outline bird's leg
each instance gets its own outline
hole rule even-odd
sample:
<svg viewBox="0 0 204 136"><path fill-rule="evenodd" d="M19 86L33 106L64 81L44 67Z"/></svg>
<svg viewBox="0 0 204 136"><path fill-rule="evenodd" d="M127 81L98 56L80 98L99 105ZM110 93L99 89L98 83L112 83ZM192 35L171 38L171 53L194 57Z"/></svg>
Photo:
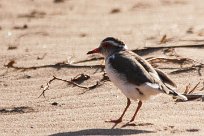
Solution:
<svg viewBox="0 0 204 136"><path fill-rule="evenodd" d="M142 101L139 101L138 104L137 108L135 112L135 113L130 121L131 122L133 122L138 112L142 105Z"/></svg>
<svg viewBox="0 0 204 136"><path fill-rule="evenodd" d="M127 104L122 114L119 119L106 121L107 122L112 122L117 124L118 123L122 122L122 119L124 115L131 103L130 99L128 97L127 100Z"/></svg>

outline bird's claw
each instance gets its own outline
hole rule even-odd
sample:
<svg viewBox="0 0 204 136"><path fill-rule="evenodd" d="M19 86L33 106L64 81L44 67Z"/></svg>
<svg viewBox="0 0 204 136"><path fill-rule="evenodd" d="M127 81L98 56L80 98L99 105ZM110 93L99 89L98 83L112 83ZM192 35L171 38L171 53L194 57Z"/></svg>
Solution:
<svg viewBox="0 0 204 136"><path fill-rule="evenodd" d="M136 124L131 121L129 122L128 122L121 127L122 128L128 126L136 126Z"/></svg>
<svg viewBox="0 0 204 136"><path fill-rule="evenodd" d="M108 120L104 122L113 123L117 124L122 122L122 119L118 118L120 119L112 120Z"/></svg>

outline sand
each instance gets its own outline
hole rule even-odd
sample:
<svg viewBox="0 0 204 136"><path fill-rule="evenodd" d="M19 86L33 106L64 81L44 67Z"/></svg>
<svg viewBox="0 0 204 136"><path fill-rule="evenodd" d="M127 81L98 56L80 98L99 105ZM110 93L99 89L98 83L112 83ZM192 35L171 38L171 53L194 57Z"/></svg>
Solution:
<svg viewBox="0 0 204 136"><path fill-rule="evenodd" d="M120 128L131 119L138 102L133 102L126 114L122 122L112 129L114 124L103 122L106 120L119 117L126 104L126 98L111 82L107 82L103 85L87 92L83 94L84 89L78 88L59 81L53 82L46 94L46 98L42 97L38 98L42 91L41 86L46 84L54 75L61 78L69 80L78 74L85 73L91 75L91 80L83 83L83 85L89 85L95 83L101 76L100 72L94 74L96 69L92 68L85 68L53 67L52 65L61 62L74 61L86 58L86 52L98 46L101 40L109 36L113 36L122 40L128 45L129 49L135 49L150 46L161 46L185 44L202 44L204 36L204 28L203 24L204 20L204 4L203 0L148 0L142 1L128 0L124 1L104 0L103 1L95 0L90 1L86 0L44 0L0 0L0 48L0 135L5 136L17 135L22 136L27 135L31 136L50 135L56 136L65 135L172 135L179 135L183 136L190 135L204 135L204 120L203 113L204 107L202 101L177 102L167 95L160 95L145 102L138 115L135 121L136 126L129 126ZM193 86L200 81L203 82L203 77L204 71L202 68L200 77L197 71L193 71L168 75L174 80L178 86L178 91L182 93L190 82ZM180 56L194 59L204 64L204 48L179 48L175 50ZM12 60L16 61L14 66L21 67L37 67L39 68L24 70L4 67ZM158 44L163 35L165 35L172 40L163 45ZM101 60L89 63L79 65L90 65L101 64ZM161 52L148 55L152 57L160 56ZM202 84L198 85L201 89ZM168 73L168 70L163 70Z"/></svg>

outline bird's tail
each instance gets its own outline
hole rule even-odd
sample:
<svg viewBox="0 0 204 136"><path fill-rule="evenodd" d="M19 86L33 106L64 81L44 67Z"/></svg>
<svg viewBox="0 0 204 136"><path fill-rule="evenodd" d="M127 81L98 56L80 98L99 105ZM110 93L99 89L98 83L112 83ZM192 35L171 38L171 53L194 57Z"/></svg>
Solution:
<svg viewBox="0 0 204 136"><path fill-rule="evenodd" d="M174 91L172 91L168 93L174 97L179 98L185 101L189 100L187 98L187 97L181 94Z"/></svg>
<svg viewBox="0 0 204 136"><path fill-rule="evenodd" d="M166 93L176 98L181 99L184 101L187 101L189 99L187 97L177 92L175 88L173 86L173 88L169 86L168 86L165 84L163 84L162 87L165 92Z"/></svg>

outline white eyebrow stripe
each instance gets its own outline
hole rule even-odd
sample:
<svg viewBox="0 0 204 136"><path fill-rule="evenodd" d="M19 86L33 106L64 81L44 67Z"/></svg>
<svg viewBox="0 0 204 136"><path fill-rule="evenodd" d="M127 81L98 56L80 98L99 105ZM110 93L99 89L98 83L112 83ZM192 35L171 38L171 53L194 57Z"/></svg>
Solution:
<svg viewBox="0 0 204 136"><path fill-rule="evenodd" d="M122 47L125 49L129 49L128 48L126 45Z"/></svg>
<svg viewBox="0 0 204 136"><path fill-rule="evenodd" d="M106 42L110 43L115 46L118 47L124 47L122 48L127 49L127 46L126 45L122 45L115 42L111 40L107 41Z"/></svg>

